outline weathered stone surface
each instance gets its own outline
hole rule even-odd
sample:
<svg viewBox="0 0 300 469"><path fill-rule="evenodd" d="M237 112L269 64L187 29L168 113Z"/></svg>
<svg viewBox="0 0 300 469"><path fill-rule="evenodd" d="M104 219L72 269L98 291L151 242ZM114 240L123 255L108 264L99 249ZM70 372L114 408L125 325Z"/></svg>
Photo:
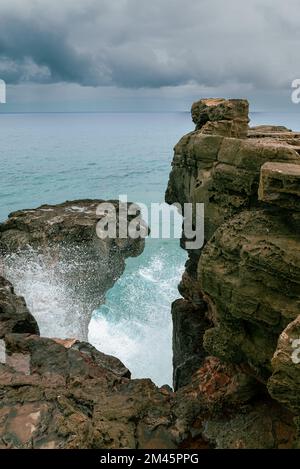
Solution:
<svg viewBox="0 0 300 469"><path fill-rule="evenodd" d="M130 380L130 372L118 359L101 353L89 344L73 339L49 339L27 333L27 328L24 322L24 333L13 333L6 325L6 318L0 313L0 327L4 332L4 342L5 346L0 355L0 448L109 448L174 448L185 439L187 428L184 416L173 409L174 404L173 393L168 387L158 388L149 380ZM14 296L11 285L3 279L2 283L8 290L10 302L14 301L14 312L16 320L24 314L29 314L24 301ZM0 311L7 306L7 298L0 295Z"/></svg>
<svg viewBox="0 0 300 469"><path fill-rule="evenodd" d="M235 409L237 404L243 404L254 398L255 395L260 391L254 378L245 373L240 367L233 364L222 362L219 358L208 356L203 359L201 364L191 377L190 382L187 386L180 389L177 396L187 396L196 392L198 400L201 402L201 411L209 412L213 415L223 409Z"/></svg>
<svg viewBox="0 0 300 469"><path fill-rule="evenodd" d="M228 100L221 98L211 98L209 99L203 99L193 104L192 109L192 118L197 130L201 129L203 133L232 137L243 138L247 136L248 128L248 104L247 100L234 99Z"/></svg>
<svg viewBox="0 0 300 469"><path fill-rule="evenodd" d="M185 421L190 432L179 447L190 448L221 448L225 449L254 448L293 448L296 443L296 427L293 421L293 415L277 403L264 396L263 386L237 366L222 362L214 357L207 357L200 368L193 376L189 385L178 390L175 396L176 410L181 419L185 415Z"/></svg>
<svg viewBox="0 0 300 469"><path fill-rule="evenodd" d="M205 247L200 258L198 269L198 277L210 309L210 316L216 328L205 332L204 343L210 354L219 356L226 361L243 362L247 363L259 374L261 379L265 379L271 369L270 361L274 352L279 334L287 324L299 315L300 278L300 262L299 237L280 215L261 210L244 212L222 225Z"/></svg>
<svg viewBox="0 0 300 469"><path fill-rule="evenodd" d="M201 324L205 308L197 312L197 303L207 302L205 317L207 324L202 337L188 336L195 344L189 343L189 351L201 347L202 353L193 362L193 371L199 365L188 385L178 390L177 395L191 387L189 399L199 402L198 410L193 409L195 420L189 425L213 446L222 448L255 447L267 448L299 446L300 424L298 396L300 389L298 368L291 360L291 344L287 339L287 331L293 330L293 339L299 333L296 319L300 313L300 227L298 174L300 166L300 134L281 126L260 126L248 130L247 138L229 138L225 130L226 122L237 118L239 112L225 113L233 107L231 101L213 100L207 104L200 101L193 106L193 118L197 130L183 137L176 146L166 197L167 203L205 203L205 245L202 250L190 253L179 289L185 300L178 302L184 323ZM221 367L231 367L232 377L241 372L252 377L253 395L246 407L242 401L233 404L226 398L216 416L204 413L203 384L212 376L214 386L218 375L211 368L216 356ZM175 370L181 362L180 374L191 377L184 347L185 329L178 326L178 318L175 314L175 322L173 347ZM229 392L231 379L225 380L224 396ZM197 373L201 374L201 386L195 384ZM212 402L218 402L217 393L212 392ZM205 126L209 131L210 135L205 134ZM184 248L184 235L181 244ZM275 403L271 396L280 403ZM191 437L190 444L195 442Z"/></svg>
<svg viewBox="0 0 300 469"><path fill-rule="evenodd" d="M57 205L44 205L36 209L19 211L11 214L6 222L0 225L0 248L5 275L22 292L23 274L21 267L25 270L30 268L37 276L37 284L39 280L39 270L46 272L48 277L55 280L55 286L64 285L64 296L72 299L71 303L67 301L64 307L67 322L74 325L71 331L71 335L84 340L87 336L87 330L92 311L104 301L105 294L124 271L126 257L137 256L144 250L144 239L120 238L113 238L101 239L97 236L96 229L97 224L101 217L96 212L98 206L103 200L80 200L67 202ZM119 223L119 201L110 202L116 207L117 223ZM37 317L43 317L42 312L33 309L33 314ZM45 296L44 303L48 302ZM134 216L128 216L129 220ZM40 290L39 295L43 294Z"/></svg>
<svg viewBox="0 0 300 469"><path fill-rule="evenodd" d="M36 209L21 210L10 214L8 220L0 225L0 246L3 252L11 252L26 248L28 245L34 248L44 248L74 243L87 245L89 242L93 246L96 256L98 251L105 252L109 252L113 248L118 251L131 256L140 254L144 244L142 239L138 239L136 242L131 238L112 238L103 240L98 237L96 233L96 228L97 222L102 218L97 213L97 208L99 204L108 202L115 206L118 223L119 201L92 200L87 199L82 200L69 201L56 205L44 205Z"/></svg>
<svg viewBox="0 0 300 469"><path fill-rule="evenodd" d="M276 409L273 404L265 403L266 410L263 415L252 419L247 417L248 407L236 412L236 406L253 402L257 389L255 381L236 366L224 364L214 357L206 358L188 386L174 394L166 387L158 388L149 380L130 380L120 374L120 363L112 365L111 357L105 357L102 353L100 362L88 345L73 341L59 341L26 334L9 334L5 336L6 346L6 364L0 364L0 390L2 397L0 404L0 448L155 448L162 449L183 448L226 447L222 440L231 442L229 447L275 447L283 442L289 445L295 430L292 424L287 425L287 413ZM262 433L259 444L257 438L261 419L264 423L266 416L272 420L270 424L285 436L271 439L270 432ZM226 435L221 430L216 434L215 427L221 428L221 422L226 428ZM260 401L255 400L254 410L258 407Z"/></svg>
<svg viewBox="0 0 300 469"><path fill-rule="evenodd" d="M283 133L292 132L292 130L287 128L287 127L279 125L261 125L257 126L251 127L250 126L249 133L254 134L262 134L263 137L271 133L274 134L279 133Z"/></svg>
<svg viewBox="0 0 300 469"><path fill-rule="evenodd" d="M205 203L205 236L208 241L217 228L225 221L241 211L260 206L257 194L260 178L260 169L267 162L278 162L296 165L300 165L300 156L293 145L279 141L270 137L269 139L260 138L242 139L224 138L215 135L207 136L197 131L189 134L181 139L175 147L175 152L165 200L170 204L178 203L182 205L186 202Z"/></svg>
<svg viewBox="0 0 300 469"><path fill-rule="evenodd" d="M0 339L3 339L6 333L22 332L26 333L39 334L38 326L35 320L27 308L24 298L16 295L10 282L0 276Z"/></svg>
<svg viewBox="0 0 300 469"><path fill-rule="evenodd" d="M118 376L127 378L131 379L131 373L118 358L105 354L99 351L92 346L88 343L76 341L72 345L72 349L79 350L82 354L86 354L93 361L98 365L103 367Z"/></svg>
<svg viewBox="0 0 300 469"><path fill-rule="evenodd" d="M213 444L216 449L284 449L293 448L295 444L295 428L292 421L292 415L285 411L279 406L274 403L270 405L263 402L250 406L244 406L238 414L234 414L229 417L221 419L213 419L208 422L204 430L203 435L207 440Z"/></svg>
<svg viewBox="0 0 300 469"><path fill-rule="evenodd" d="M265 163L261 169L259 192L259 199L267 203L276 205L284 209L295 210L300 211L300 165L277 163Z"/></svg>
<svg viewBox="0 0 300 469"><path fill-rule="evenodd" d="M120 374L120 366L112 366L112 358L101 355L100 359L97 351L87 352L87 344L77 344L67 348L52 340L24 334L13 334L5 336L7 357L15 357L15 361L0 366L0 391L3 396L0 405L1 422L0 423L0 448L152 448L175 448L177 438L182 438L174 423L174 418L171 407L172 393L165 388L159 389L149 380L130 380ZM28 357L29 369L25 372L20 370L19 361L24 362L24 357Z"/></svg>

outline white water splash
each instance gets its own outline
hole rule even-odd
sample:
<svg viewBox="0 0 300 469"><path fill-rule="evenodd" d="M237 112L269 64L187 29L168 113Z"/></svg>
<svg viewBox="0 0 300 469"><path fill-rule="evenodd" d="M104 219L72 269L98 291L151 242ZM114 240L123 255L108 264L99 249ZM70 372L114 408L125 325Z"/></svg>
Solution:
<svg viewBox="0 0 300 469"><path fill-rule="evenodd" d="M49 260L42 255L37 253L33 250L29 250L21 254L12 254L6 257L5 261L4 276L12 283L17 294L24 296L28 308L38 322L41 336L63 338L78 338L82 337L82 305L77 304L71 299L66 285L56 276L54 271L49 264ZM68 271L68 265L64 268Z"/></svg>
<svg viewBox="0 0 300 469"><path fill-rule="evenodd" d="M161 247L158 251L149 255L150 248L146 250L144 257L148 257L144 266L134 270L135 259L128 261L127 269L107 296L106 303L93 314L89 329L89 340L95 347L104 352L119 357L131 371L133 378L139 378L150 377L157 385L172 384L172 336L171 303L178 295L177 286L183 271L183 257L177 249L172 256L172 251L166 247Z"/></svg>
<svg viewBox="0 0 300 469"><path fill-rule="evenodd" d="M178 295L177 286L183 271L185 254L176 247L167 243L163 245L148 241L145 251L139 258L128 259L125 272L108 293L105 304L95 311L89 324L89 340L99 351L118 357L131 370L133 378L151 378L157 385L172 384L172 337L171 304ZM37 320L42 336L64 338L82 338L82 315L90 312L88 305L77 304L70 294L66 285L58 278L45 257L33 251L28 251L22 255L10 255L5 262L5 277L13 283L16 293L24 296L29 309ZM67 274L70 266L65 265L65 273Z"/></svg>

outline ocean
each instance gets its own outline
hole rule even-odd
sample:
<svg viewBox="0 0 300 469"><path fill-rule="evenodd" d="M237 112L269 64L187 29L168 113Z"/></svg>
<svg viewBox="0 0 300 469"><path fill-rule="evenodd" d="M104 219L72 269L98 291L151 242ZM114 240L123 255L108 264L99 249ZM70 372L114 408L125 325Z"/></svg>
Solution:
<svg viewBox="0 0 300 469"><path fill-rule="evenodd" d="M0 149L1 161L0 184L0 221L5 220L11 211L36 207L44 203L59 203L68 200L84 198L117 199L119 195L126 194L129 200L148 204L163 201L175 145L181 136L193 129L190 113L63 113L11 114L0 113ZM172 329L170 309L171 302L179 297L177 286L184 268L186 253L180 249L178 239L150 239L146 240L145 252L139 257L127 260L125 273L107 294L106 303L94 311L89 328L89 341L98 349L121 359L131 371L134 378L149 377L158 385L172 384ZM62 293L48 274L35 265L27 265L15 273L11 273L11 280L16 279L16 292L23 295L34 315L38 293L43 303L42 313L38 318L41 334L45 336L68 337L68 327L59 329L54 317L63 309ZM299 114L252 113L251 124L280 124L296 130L300 129Z"/></svg>

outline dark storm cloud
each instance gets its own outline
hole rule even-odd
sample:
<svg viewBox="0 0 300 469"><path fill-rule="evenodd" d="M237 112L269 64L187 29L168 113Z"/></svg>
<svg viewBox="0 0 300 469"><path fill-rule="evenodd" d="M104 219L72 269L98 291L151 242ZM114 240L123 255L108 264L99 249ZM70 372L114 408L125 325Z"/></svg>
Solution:
<svg viewBox="0 0 300 469"><path fill-rule="evenodd" d="M300 14L300 4L295 0L249 0L245 2L237 0L103 0L2 0L0 7L0 75L9 83L35 82L44 83L66 82L92 86L111 85L133 88L144 87L153 88L194 83L212 87L231 82L250 85L257 88L278 87L284 86L299 74L297 67L297 52L300 46L298 22Z"/></svg>
<svg viewBox="0 0 300 469"><path fill-rule="evenodd" d="M31 80L39 82L75 82L83 84L96 85L99 83L100 75L98 71L94 68L93 61L88 54L78 52L69 42L65 32L61 29L47 29L47 25L34 24L31 20L8 16L0 19L0 57L2 60L1 72L3 77L7 82L12 84L24 81Z"/></svg>

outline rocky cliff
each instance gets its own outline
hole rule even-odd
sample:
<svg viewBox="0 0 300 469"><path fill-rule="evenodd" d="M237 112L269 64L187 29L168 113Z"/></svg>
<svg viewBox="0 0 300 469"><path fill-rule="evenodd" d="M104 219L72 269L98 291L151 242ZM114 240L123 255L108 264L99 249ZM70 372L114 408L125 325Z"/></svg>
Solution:
<svg viewBox="0 0 300 469"><path fill-rule="evenodd" d="M173 303L174 388L178 389L192 382L196 374L207 377L207 363L215 362L224 369L235 367L236 378L242 372L244 382L251 383L252 392L243 394L232 418L224 418L224 409L219 416L219 422L207 420L206 438L214 440L217 447L232 446L233 431L243 433L246 424L248 431L248 441L239 445L253 447L254 432L263 435L266 429L254 417L253 424L246 420L255 410L258 401L262 402L269 419L275 406L291 427L285 429L286 443L262 437L259 447L278 447L296 444L293 440L298 428L300 365L292 361L293 340L299 339L300 301L300 135L280 126L262 126L246 130L248 119L248 103L244 100L209 99L196 102L192 108L192 117L197 129L183 137L176 146L166 197L168 203L205 203L205 246L199 251L189 251L189 257L179 290L184 298ZM209 393L217 383L213 382ZM287 416L290 409L294 415ZM268 422L269 429L275 428Z"/></svg>
<svg viewBox="0 0 300 469"><path fill-rule="evenodd" d="M128 369L116 358L105 355L87 343L73 339L44 338L39 336L39 329L23 298L17 296L9 280L0 277L0 448L285 448L300 447L300 174L300 135L280 126L263 126L248 130L248 103L244 100L209 99L195 103L191 109L196 130L181 139L176 148L166 198L169 203L205 203L205 242L202 249L188 251L189 257L179 289L182 298L173 303L174 392L167 386L158 388L149 380L132 380ZM58 278L66 280L75 301L82 296L91 304L113 280L101 287L99 274L108 267L107 259L112 259L115 274L120 276L125 256L140 253L142 241L119 245L118 239L106 244L95 238L95 201L81 201L15 213L0 229L2 260L5 270L13 262L20 262L32 249L40 253ZM74 263L74 249L79 247L84 260Z"/></svg>

